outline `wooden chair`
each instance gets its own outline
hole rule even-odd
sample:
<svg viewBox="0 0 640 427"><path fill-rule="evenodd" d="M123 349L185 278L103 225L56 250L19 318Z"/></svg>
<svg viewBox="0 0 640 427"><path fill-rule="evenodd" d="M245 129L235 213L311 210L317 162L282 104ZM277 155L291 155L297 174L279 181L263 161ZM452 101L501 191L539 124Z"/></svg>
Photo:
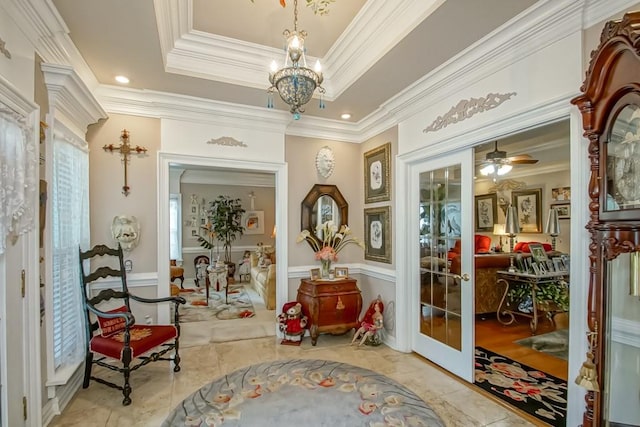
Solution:
<svg viewBox="0 0 640 427"><path fill-rule="evenodd" d="M81 284L84 290L84 306L86 313L86 335L87 343L83 388L87 388L91 379L111 387L121 390L124 396L122 404L126 406L131 403L130 373L147 364L159 360L173 360L174 364L173 372L180 372L179 341L180 331L178 307L186 302L184 298L178 296L151 299L135 296L128 291L122 249L119 244L117 250L103 245L97 245L87 251L79 250L79 257L81 277ZM157 325L137 324L130 308L130 300L146 304L156 304L164 302L174 302L173 325ZM124 385L121 386L91 375L91 371L94 364L122 373L124 377ZM121 290L104 289L92 298L92 285L98 278L120 277ZM173 358L161 357L175 349ZM100 266L96 268L90 262ZM85 271L85 264L90 273ZM112 267L117 263L117 268Z"/></svg>

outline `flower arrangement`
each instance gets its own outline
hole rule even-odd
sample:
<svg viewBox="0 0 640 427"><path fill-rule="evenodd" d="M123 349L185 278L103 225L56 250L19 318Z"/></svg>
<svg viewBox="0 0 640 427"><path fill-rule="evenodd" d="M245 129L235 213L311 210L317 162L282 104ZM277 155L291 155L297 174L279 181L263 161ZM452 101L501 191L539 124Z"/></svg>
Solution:
<svg viewBox="0 0 640 427"><path fill-rule="evenodd" d="M296 242L299 243L306 240L311 246L315 253L315 260L334 262L338 259L337 254L346 246L350 244L355 244L364 249L364 243L359 239L351 234L351 230L346 224L339 227L332 221L328 221L316 227L316 235L312 235L309 230L303 230L298 236ZM321 235L321 239L316 236Z"/></svg>

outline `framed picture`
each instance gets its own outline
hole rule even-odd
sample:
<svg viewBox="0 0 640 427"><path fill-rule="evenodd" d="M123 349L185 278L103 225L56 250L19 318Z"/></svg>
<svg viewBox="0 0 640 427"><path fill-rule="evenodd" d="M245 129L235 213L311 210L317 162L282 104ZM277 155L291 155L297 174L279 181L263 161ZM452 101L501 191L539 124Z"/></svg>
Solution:
<svg viewBox="0 0 640 427"><path fill-rule="evenodd" d="M553 204L552 207L556 209L558 214L558 218L561 219L570 219L571 215L571 207L570 203L563 203L561 204Z"/></svg>
<svg viewBox="0 0 640 427"><path fill-rule="evenodd" d="M198 205L191 205L191 214L197 215L199 213L198 210Z"/></svg>
<svg viewBox="0 0 640 427"><path fill-rule="evenodd" d="M541 264L545 263L548 259L546 252L541 244L537 243L531 243L530 242L529 247L532 257L537 263L541 263Z"/></svg>
<svg viewBox="0 0 640 427"><path fill-rule="evenodd" d="M264 225L264 211L246 211L243 215L242 224L244 228L244 234L264 234L265 230Z"/></svg>
<svg viewBox="0 0 640 427"><path fill-rule="evenodd" d="M311 280L319 280L321 277L320 269L318 268L312 268L310 271L310 276Z"/></svg>
<svg viewBox="0 0 640 427"><path fill-rule="evenodd" d="M559 272L566 271L564 264L561 258L559 257L553 257L552 260L555 270Z"/></svg>
<svg viewBox="0 0 640 427"><path fill-rule="evenodd" d="M552 191L552 195L551 197L552 201L569 201L571 197L571 194L570 187L561 187L557 188L553 188Z"/></svg>
<svg viewBox="0 0 640 427"><path fill-rule="evenodd" d="M364 209L365 236L365 259L386 263L391 263L391 236L390 213L390 206L385 207Z"/></svg>
<svg viewBox="0 0 640 427"><path fill-rule="evenodd" d="M387 143L381 146L364 153L365 202L365 204L390 200L390 158L391 144Z"/></svg>
<svg viewBox="0 0 640 427"><path fill-rule="evenodd" d="M492 231L497 218L497 196L494 192L493 194L477 195L475 197L475 209L476 207L475 216L476 220L475 222L476 226L475 227L476 231Z"/></svg>
<svg viewBox="0 0 640 427"><path fill-rule="evenodd" d="M542 233L541 198L541 188L536 189L532 189L512 192L512 205L516 207L520 229L520 233Z"/></svg>
<svg viewBox="0 0 640 427"><path fill-rule="evenodd" d="M336 279L343 278L347 278L348 276L348 268L346 267L336 267L335 270L335 277Z"/></svg>
<svg viewBox="0 0 640 427"><path fill-rule="evenodd" d="M539 276L540 276L541 272L539 268L537 263L533 262L531 265L532 270L534 275Z"/></svg>

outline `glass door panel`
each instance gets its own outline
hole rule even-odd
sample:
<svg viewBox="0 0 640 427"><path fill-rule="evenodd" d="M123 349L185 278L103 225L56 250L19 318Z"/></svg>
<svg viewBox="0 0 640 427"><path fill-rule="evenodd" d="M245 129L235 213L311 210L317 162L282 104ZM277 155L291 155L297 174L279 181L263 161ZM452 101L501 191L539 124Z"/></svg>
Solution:
<svg viewBox="0 0 640 427"><path fill-rule="evenodd" d="M468 281L472 272L471 266L472 214L471 206L472 192L472 150L464 150L463 154L448 155L433 161L425 161L423 165L417 166L411 188L418 188L416 212L419 216L419 259L417 263L419 270L417 308L414 312L416 317L415 351L471 382L472 368L473 326L472 281Z"/></svg>

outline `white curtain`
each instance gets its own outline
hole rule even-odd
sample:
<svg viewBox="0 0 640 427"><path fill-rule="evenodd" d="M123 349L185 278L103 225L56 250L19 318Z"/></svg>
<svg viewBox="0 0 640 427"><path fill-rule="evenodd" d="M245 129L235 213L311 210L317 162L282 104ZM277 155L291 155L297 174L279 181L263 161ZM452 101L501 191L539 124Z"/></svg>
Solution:
<svg viewBox="0 0 640 427"><path fill-rule="evenodd" d="M14 239L34 228L35 224L33 204L37 189L37 157L31 130L27 124L25 118L15 113L0 103L0 254L5 253L7 238Z"/></svg>
<svg viewBox="0 0 640 427"><path fill-rule="evenodd" d="M89 175L88 154L85 148L59 138L53 138L53 181L51 185L52 220L52 263L53 267L52 302L53 323L52 328L54 365L55 369L76 363L82 359L84 344L82 308L82 288L80 283L79 258L79 247L87 251L89 243Z"/></svg>

